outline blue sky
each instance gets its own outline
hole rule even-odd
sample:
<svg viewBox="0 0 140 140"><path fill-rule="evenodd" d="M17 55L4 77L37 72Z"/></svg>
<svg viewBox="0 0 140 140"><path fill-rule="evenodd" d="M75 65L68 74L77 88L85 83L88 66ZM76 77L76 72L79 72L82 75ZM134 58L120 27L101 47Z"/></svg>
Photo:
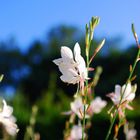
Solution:
<svg viewBox="0 0 140 140"><path fill-rule="evenodd" d="M17 43L23 48L21 49L25 49L36 39L41 39L45 38L47 32L53 27L62 24L73 25L78 27L83 30L85 29L85 24L89 21L92 16L98 16L102 19L96 31L96 37L105 37L106 39L110 39L116 36L122 36L125 43L125 45L135 42L134 41L131 31L131 23L134 22L137 30L138 34L140 34L140 1L138 0L98 0L4 0L0 2L0 41L7 41L11 36L15 38Z"/></svg>

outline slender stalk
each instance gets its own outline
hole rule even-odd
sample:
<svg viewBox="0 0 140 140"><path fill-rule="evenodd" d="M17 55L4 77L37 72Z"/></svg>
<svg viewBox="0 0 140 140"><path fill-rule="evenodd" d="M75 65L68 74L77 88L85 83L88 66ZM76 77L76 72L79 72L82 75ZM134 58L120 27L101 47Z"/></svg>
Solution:
<svg viewBox="0 0 140 140"><path fill-rule="evenodd" d="M114 124L117 117L117 113L118 113L117 111L111 123L107 134L105 140L109 140L108 139L111 133L112 128Z"/></svg>
<svg viewBox="0 0 140 140"><path fill-rule="evenodd" d="M94 30L96 26L97 26L99 22L99 18L97 17L92 17L91 21L89 23L89 27L86 23L86 33L85 40L86 46L86 50L85 54L86 52L86 57L87 71L87 78L88 76L88 71L90 63L88 62L90 62L89 57L89 53L91 44L93 37ZM82 140L84 140L84 134L86 123L86 117L85 119L86 113L86 107L88 95L87 96L88 92L88 80L86 80L86 88L84 96L84 112L83 117L82 132Z"/></svg>
<svg viewBox="0 0 140 140"><path fill-rule="evenodd" d="M84 106L84 114L83 119L82 132L82 140L84 140L84 134L86 122L85 120L86 108L85 103Z"/></svg>
<svg viewBox="0 0 140 140"><path fill-rule="evenodd" d="M120 102L119 105L120 105L124 94L127 86L132 77L133 74L137 64L139 56L140 56L140 49L139 47L138 52L136 58L132 67L132 72L131 70L128 78L129 79L127 79L125 88L121 96ZM117 111L111 123L107 134L105 140L108 140L112 130L112 128L114 124L117 117L118 111Z"/></svg>
<svg viewBox="0 0 140 140"><path fill-rule="evenodd" d="M87 100L88 86L88 80L86 80L85 84L86 82L86 89L84 97L84 110L83 119L82 132L82 140L84 140L84 136L86 121L86 117L85 119L86 113L86 104ZM87 68L87 76L88 78L88 74L89 62L89 51L88 54L86 58ZM89 42L89 46L86 47L90 47L91 43L91 39Z"/></svg>
<svg viewBox="0 0 140 140"><path fill-rule="evenodd" d="M86 117L85 119L86 113L86 104L87 100L88 86L88 80L86 80L86 89L84 97L84 109L83 120L82 133L82 140L84 140L84 134L86 122ZM89 66L90 65L87 65L87 70ZM88 74L88 69L87 71L87 76ZM87 61L89 60L87 57ZM87 64L88 64L89 63L87 63Z"/></svg>

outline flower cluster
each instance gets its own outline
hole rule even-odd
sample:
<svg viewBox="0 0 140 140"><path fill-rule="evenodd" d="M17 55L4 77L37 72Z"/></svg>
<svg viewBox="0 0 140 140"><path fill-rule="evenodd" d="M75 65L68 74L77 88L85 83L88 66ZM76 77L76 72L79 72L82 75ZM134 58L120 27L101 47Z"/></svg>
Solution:
<svg viewBox="0 0 140 140"><path fill-rule="evenodd" d="M85 132L84 131L84 135L82 131L83 127L81 124L84 119L88 119L92 117L94 113L95 114L100 113L102 109L106 106L107 102L101 99L100 97L92 98L92 93L90 96L91 90L91 86L89 89L89 86L84 86L86 81L88 81L89 80L88 75L88 69L86 66L85 60L84 59L81 55L81 51L80 46L77 42L74 47L74 53L72 53L71 49L65 46L61 47L61 58L59 58L52 61L57 65L59 69L62 74L62 76L60 76L60 79L64 82L71 84L80 84L80 87L74 97L75 97L73 102L70 103L70 106L71 110L67 112L62 113L65 114L69 114L70 116L69 126L70 125L67 129L69 129L65 132L66 134L65 139L68 140L79 140L86 136ZM87 96L88 97L89 95L89 100L87 103L84 99L86 96L84 96L87 91ZM75 123L76 118L80 121L80 125ZM87 89L88 87L88 91ZM89 90L89 94L88 92ZM84 91L84 95L83 93ZM72 128L71 126L72 124Z"/></svg>
<svg viewBox="0 0 140 140"><path fill-rule="evenodd" d="M18 133L18 128L15 122L16 122L16 118L12 115L13 109L10 105L9 107L4 99L3 101L3 107L1 112L0 113L0 122L4 127L8 134L13 136L16 135L17 131Z"/></svg>
<svg viewBox="0 0 140 140"><path fill-rule="evenodd" d="M135 85L131 85L131 82L129 82L125 84L121 87L120 85L116 85L115 87L115 91L114 92L107 95L107 96L111 98L112 102L114 103L114 107L113 107L109 110L109 114L110 113L112 118L113 118L117 115L116 114L118 111L119 121L117 125L116 123L116 126L114 138L115 139L117 138L119 130L120 127L122 126L126 127L125 126L127 122L126 117L126 111L125 111L126 109L133 110L133 108L134 107L130 106L130 102L132 102L133 101L135 97L135 94L137 87L136 83ZM126 140L135 140L136 131L133 129L130 130L126 132L125 131L126 136ZM114 112L113 110L114 108ZM117 109L117 112L116 111Z"/></svg>
<svg viewBox="0 0 140 140"><path fill-rule="evenodd" d="M126 85L126 84L121 87L120 85L116 85L115 88L115 92L108 95L116 106L117 105L120 103L128 102L127 103L127 104L132 101L135 97L135 94L137 87L136 83L133 87L130 82Z"/></svg>
<svg viewBox="0 0 140 140"><path fill-rule="evenodd" d="M91 101L90 105L86 104L86 118L88 118L95 113L96 114L100 113L102 109L106 106L107 102L103 100L99 97L96 97L95 99ZM81 97L77 97L73 102L72 101L70 105L71 107L71 112L73 112L75 114L81 119L83 118L84 110L84 105L82 101L82 98Z"/></svg>
<svg viewBox="0 0 140 140"><path fill-rule="evenodd" d="M136 84L132 86L130 81L126 86L126 84L121 87L120 85L116 85L115 87L115 91L114 92L107 95L109 97L110 97L114 104L117 108L119 113L120 118L125 117L125 108L130 109L128 110L133 110L133 108L129 105L130 101L131 103L135 97L135 93L137 88L137 85Z"/></svg>
<svg viewBox="0 0 140 140"><path fill-rule="evenodd" d="M66 129L64 133L64 140L83 140L88 138L86 133L88 128L90 128L91 124L91 118L96 114L101 112L103 108L107 105L107 102L103 100L99 97L95 95L95 89L94 89L98 82L99 76L100 78L101 68L97 73L95 72L93 79L89 77L89 71L94 69L90 67L91 62L105 43L105 38L99 43L92 56L90 56L90 51L95 27L99 24L99 17L92 17L91 21L86 25L85 48L86 62L81 55L81 51L80 46L77 42L74 47L73 53L69 47L63 46L61 48L61 57L52 61L57 65L59 69L62 74L59 78L64 82L70 84L77 84L77 91L74 96L74 101L70 103L70 111L62 114L70 115L69 120L66 124ZM126 109L133 110L133 107L129 104L134 100L137 87L137 84L131 85L131 81L135 79L135 77L132 77L137 63L140 59L140 47L137 34L136 33L133 24L132 29L136 43L139 49L137 56L134 62L133 66L130 66L130 73L126 82L123 86L117 85L115 87L115 91L106 95L111 99L113 103L112 108L108 111L111 115L111 123L107 134L105 140L109 139L112 129L115 123L114 139L117 139L118 134L120 127L124 126L127 122L126 117ZM128 140L135 139L136 133L135 129L129 129L126 134L126 139ZM116 120L119 115L118 123L115 124Z"/></svg>
<svg viewBox="0 0 140 140"><path fill-rule="evenodd" d="M74 56L73 54L70 48L69 48L65 46L61 47L61 58L59 58L52 61L57 65L58 65L59 69L62 74L62 76L60 78L62 81L70 84L74 84L78 83L82 81L86 81L84 80L89 78L87 76L87 71L84 59L83 58L81 55L81 51L80 47L78 43L76 43L74 47Z"/></svg>
<svg viewBox="0 0 140 140"><path fill-rule="evenodd" d="M90 50L93 39L94 31L95 27L99 24L99 17L92 17L91 21L86 26L85 46L85 50L86 62L81 54L81 49L78 41L74 46L73 52L69 47L65 46L61 46L61 57L57 59L53 60L53 61L58 67L62 75L60 77L61 80L66 83L76 85L78 89L74 95L74 100L70 104L70 109L68 112L64 112L65 115L69 115L69 119L66 123L66 127L64 133L64 140L88 140L87 130L91 127L91 123L92 117L96 114L100 113L105 106L107 105L107 101L104 100L100 97L95 95L95 87L97 84L100 77L101 71L101 67L98 71L96 68L95 73L93 78L89 78L89 72L93 70L90 66L91 62L102 47L105 43L105 39L102 40L95 49L93 54L94 55L90 56ZM124 132L126 140L136 140L137 135L137 131L133 127L129 127L128 122L126 118L126 109L133 110L133 107L129 104L135 99L135 93L137 89L137 84L132 85L131 83L135 78L136 76L132 77L136 66L138 61L140 61L140 46L137 34L136 34L133 23L132 26L132 31L138 47L138 52L135 60L133 66L130 65L130 73L126 82L123 86L115 85L115 90L107 95L113 103L110 110L108 111L110 115L111 123L107 134L105 140L109 140L110 136L112 133L112 129L115 128L113 140L118 140L118 133L121 127L124 126ZM16 135L18 131L18 127L16 123L16 119L13 115L13 108L7 104L5 100L2 101L3 105L0 109L0 124L4 130L3 132L12 136ZM35 118L38 110L35 105L32 110L32 116L31 114L30 124L27 128L27 134L25 133L25 139L30 139L28 138L35 139L40 139L40 135L35 133L34 132L34 126L36 121ZM0 82L4 76L3 75L0 76ZM117 117L119 119L116 121ZM29 137L28 136L29 133Z"/></svg>

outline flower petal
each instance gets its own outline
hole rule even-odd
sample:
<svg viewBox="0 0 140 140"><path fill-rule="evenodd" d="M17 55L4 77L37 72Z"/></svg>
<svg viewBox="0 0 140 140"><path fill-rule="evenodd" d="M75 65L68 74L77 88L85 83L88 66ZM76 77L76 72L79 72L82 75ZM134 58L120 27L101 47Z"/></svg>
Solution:
<svg viewBox="0 0 140 140"><path fill-rule="evenodd" d="M77 42L74 47L74 56L79 55L81 55L81 49L79 43Z"/></svg>
<svg viewBox="0 0 140 140"><path fill-rule="evenodd" d="M53 62L54 63L59 66L59 65L63 63L63 59L61 58L57 58L59 59L54 59Z"/></svg>
<svg viewBox="0 0 140 140"><path fill-rule="evenodd" d="M95 113L100 113L102 109L106 106L107 102L103 100L99 97L97 97L92 101L90 106L92 111Z"/></svg>
<svg viewBox="0 0 140 140"><path fill-rule="evenodd" d="M80 47L78 43L76 43L74 47L74 51L75 61L77 62L78 66L77 65L80 75L85 79L87 79L87 71L85 61L83 57L81 55L81 51Z"/></svg>
<svg viewBox="0 0 140 140"><path fill-rule="evenodd" d="M122 94L124 92L124 98L125 98L130 95L128 94L131 94L131 83L128 83L126 88L126 83L124 86L123 84L122 90ZM123 91L125 90L125 92Z"/></svg>
<svg viewBox="0 0 140 140"><path fill-rule="evenodd" d="M9 107L4 99L3 101L3 111L1 112L3 116L7 117L11 116L11 115L13 111L13 109L10 105Z"/></svg>
<svg viewBox="0 0 140 140"><path fill-rule="evenodd" d="M77 125L75 125L72 127L71 134L70 135L72 140L81 140L82 138L82 127ZM85 138L85 134L84 132L84 136Z"/></svg>
<svg viewBox="0 0 140 140"><path fill-rule="evenodd" d="M131 101L135 98L135 93L130 93L126 98L126 100Z"/></svg>
<svg viewBox="0 0 140 140"><path fill-rule="evenodd" d="M79 82L79 78L77 77L80 77L76 74L78 73L75 73L71 68L71 72L70 69L68 72L68 70L64 72L62 76L59 78L64 82L74 84L78 83Z"/></svg>
<svg viewBox="0 0 140 140"><path fill-rule="evenodd" d="M64 62L69 63L67 62L71 62L72 59L73 61L73 54L70 48L69 48L65 46L64 46L62 47L61 48L61 56Z"/></svg>
<svg viewBox="0 0 140 140"><path fill-rule="evenodd" d="M115 93L119 100L121 91L121 86L119 85L115 85Z"/></svg>

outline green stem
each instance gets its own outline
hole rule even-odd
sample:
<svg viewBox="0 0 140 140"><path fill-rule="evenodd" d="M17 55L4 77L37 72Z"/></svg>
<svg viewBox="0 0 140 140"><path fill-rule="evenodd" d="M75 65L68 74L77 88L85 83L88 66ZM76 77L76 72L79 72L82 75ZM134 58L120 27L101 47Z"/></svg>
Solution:
<svg viewBox="0 0 140 140"><path fill-rule="evenodd" d="M106 137L105 140L109 140L108 139L111 133L112 128L114 124L117 117L117 111L112 121L110 126Z"/></svg>
<svg viewBox="0 0 140 140"><path fill-rule="evenodd" d="M83 118L82 131L82 140L84 140L84 136L86 121L86 117L85 119L86 113L86 104L87 100L88 86L88 80L86 80L86 89L84 97L84 111ZM87 68L87 76L88 78L88 74L89 62L89 52L88 50L88 54L86 58ZM87 47L90 47L91 43L91 39L89 42L89 46Z"/></svg>
<svg viewBox="0 0 140 140"><path fill-rule="evenodd" d="M136 58L132 67L132 72L131 70L128 78L126 82L126 85L121 97L119 105L120 105L123 98L123 96L125 92L127 86L132 77L133 74L136 67L136 65L138 61L138 59L140 55L140 50L139 48ZM119 111L117 111L111 123L107 134L105 140L108 140L112 130L112 128L114 124L117 117L117 112Z"/></svg>
<svg viewBox="0 0 140 140"><path fill-rule="evenodd" d="M84 109L83 120L82 133L82 140L84 140L84 135L86 122L86 117L85 119L86 113L86 104L87 100L88 86L88 80L86 80L86 89L84 97ZM88 72L87 70L87 74L88 76ZM88 65L87 68L89 67Z"/></svg>
<svg viewBox="0 0 140 140"><path fill-rule="evenodd" d="M84 104L84 114L83 119L82 132L82 140L84 140L84 135L86 122L85 120L86 108Z"/></svg>

